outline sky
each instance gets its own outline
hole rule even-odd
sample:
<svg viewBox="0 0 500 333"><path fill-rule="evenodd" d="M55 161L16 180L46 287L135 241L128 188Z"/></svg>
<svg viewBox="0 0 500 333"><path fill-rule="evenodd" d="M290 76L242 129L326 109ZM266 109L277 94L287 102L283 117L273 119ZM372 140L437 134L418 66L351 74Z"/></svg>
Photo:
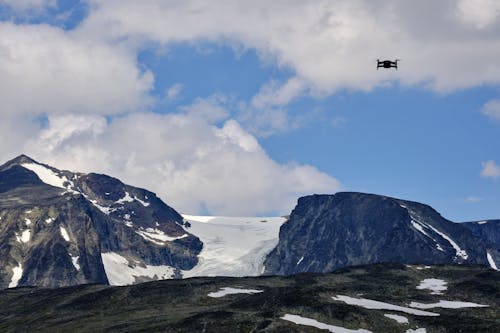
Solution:
<svg viewBox="0 0 500 333"><path fill-rule="evenodd" d="M500 1L496 0L281 0L271 1L195 0L0 0L0 161L6 161L22 153L60 169L108 174L130 184L151 190L180 212L194 214L262 216L290 214L299 196L342 191L362 191L427 203L451 221L464 221L500 218ZM401 59L398 69L376 69L376 59Z"/></svg>

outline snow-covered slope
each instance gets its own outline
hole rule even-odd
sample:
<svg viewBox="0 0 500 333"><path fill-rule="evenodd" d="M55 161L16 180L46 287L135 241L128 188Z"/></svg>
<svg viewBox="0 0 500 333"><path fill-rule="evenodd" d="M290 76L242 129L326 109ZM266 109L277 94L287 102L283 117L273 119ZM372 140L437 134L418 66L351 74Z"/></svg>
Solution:
<svg viewBox="0 0 500 333"><path fill-rule="evenodd" d="M264 270L263 262L268 253L277 245L280 227L287 219L283 217L228 217L183 215L183 218L192 226L185 228L188 232L197 236L203 243L203 249L198 256L199 262L193 269L182 272L183 277L206 276L256 276L262 274Z"/></svg>

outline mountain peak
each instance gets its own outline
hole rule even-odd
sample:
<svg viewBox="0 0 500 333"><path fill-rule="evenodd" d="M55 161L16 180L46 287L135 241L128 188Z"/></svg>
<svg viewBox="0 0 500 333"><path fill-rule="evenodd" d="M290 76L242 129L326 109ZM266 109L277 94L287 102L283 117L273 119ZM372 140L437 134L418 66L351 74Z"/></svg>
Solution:
<svg viewBox="0 0 500 333"><path fill-rule="evenodd" d="M0 167L0 171L3 171L8 169L14 165L19 165L25 163L32 163L41 164L30 157L24 154L22 154L8 161L2 165Z"/></svg>

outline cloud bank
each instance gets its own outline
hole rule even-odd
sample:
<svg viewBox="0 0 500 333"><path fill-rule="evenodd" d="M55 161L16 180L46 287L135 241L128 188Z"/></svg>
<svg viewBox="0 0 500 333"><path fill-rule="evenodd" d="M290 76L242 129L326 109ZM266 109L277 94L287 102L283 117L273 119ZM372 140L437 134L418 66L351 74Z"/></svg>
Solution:
<svg viewBox="0 0 500 333"><path fill-rule="evenodd" d="M242 214L247 215L276 213L287 214L294 206L298 196L308 193L331 193L340 190L340 183L334 178L309 165L287 164L278 164L268 156L254 137L243 129L235 120L229 119L220 128L191 113L165 114L141 113L118 118L109 123L102 116L62 115L50 117L48 125L39 135L28 143L25 148L30 154L52 165L75 170L101 172L115 176L126 182L151 189L180 211L190 213L204 211L226 215Z"/></svg>
<svg viewBox="0 0 500 333"><path fill-rule="evenodd" d="M494 0L430 1L407 1L385 0L375 2L366 0L311 0L241 1L221 0L208 3L200 0L173 1L153 0L136 1L128 0L91 0L93 10L80 29L90 35L110 40L123 39L155 41L161 43L210 41L256 49L263 61L275 63L279 66L291 69L301 84L299 88L287 82L281 93L274 94L270 100L291 99L290 94L303 92L305 84L311 94L329 94L340 89L356 89L367 90L397 81L407 85L424 85L431 89L441 92L500 82L500 65L496 57L500 52L500 5ZM380 58L401 58L403 71L374 71L375 59Z"/></svg>
<svg viewBox="0 0 500 333"><path fill-rule="evenodd" d="M265 136L294 128L294 121L288 117L286 106L302 96L322 97L344 90L369 90L394 84L422 87L441 93L485 85L497 85L500 81L500 6L493 0L430 1L309 0L243 1L221 0L208 2L200 0L171 1L159 0L89 0L89 14L70 32L47 24L30 24L0 23L0 129L3 139L0 143L0 157L5 160L24 151L46 163L75 170L104 172L121 178L127 182L154 190L180 210L192 213L206 210L218 214L259 214L272 211L287 213L299 195L317 192L334 192L341 188L338 180L308 165L276 162L266 154L255 135ZM271 80L257 90L249 101L241 101L237 116L231 113L225 96L200 96L179 110L164 110L165 114L149 113L153 104L154 74L138 62L138 54L146 46L156 45L167 48L174 43L188 43L195 46L198 42L223 44L234 48L236 53L255 49L262 63L284 69L292 75L283 82ZM16 12L28 11L30 15L57 6L57 2L50 0L0 0L0 5L8 6ZM375 59L380 58L402 58L401 71L375 71ZM177 99L187 87L174 83L162 96L167 102ZM499 168L492 160L483 164L482 176L500 178ZM483 113L499 119L497 100L484 106ZM335 124L341 125L346 119L336 118Z"/></svg>

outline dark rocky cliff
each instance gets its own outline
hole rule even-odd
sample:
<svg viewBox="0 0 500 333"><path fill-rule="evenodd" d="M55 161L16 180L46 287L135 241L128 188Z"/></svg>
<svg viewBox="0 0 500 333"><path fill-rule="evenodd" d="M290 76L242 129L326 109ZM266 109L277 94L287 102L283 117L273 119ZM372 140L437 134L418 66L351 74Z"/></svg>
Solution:
<svg viewBox="0 0 500 333"><path fill-rule="evenodd" d="M347 266L383 262L431 264L461 263L489 265L487 253L496 259L497 267L500 260L500 252L495 244L488 243L474 235L472 231L460 224L448 221L428 205L370 194L345 192L332 195L313 195L300 198L288 221L281 227L278 246L267 256L265 263L265 274L292 274L302 272L327 272Z"/></svg>

